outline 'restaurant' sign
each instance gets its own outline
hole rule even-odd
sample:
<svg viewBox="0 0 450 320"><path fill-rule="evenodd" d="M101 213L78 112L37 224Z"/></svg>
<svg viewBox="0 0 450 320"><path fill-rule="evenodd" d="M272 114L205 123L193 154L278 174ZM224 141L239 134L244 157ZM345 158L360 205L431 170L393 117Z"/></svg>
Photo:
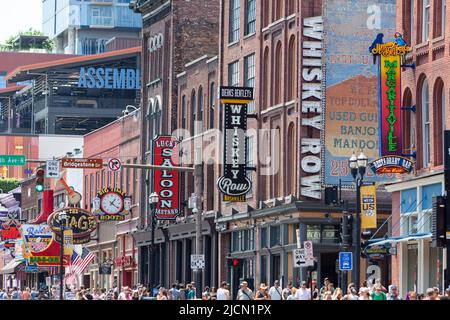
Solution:
<svg viewBox="0 0 450 320"><path fill-rule="evenodd" d="M62 161L62 167L64 168L85 169L102 169L103 167L103 160L101 159L94 159L72 158L64 158L60 161Z"/></svg>
<svg viewBox="0 0 450 320"><path fill-rule="evenodd" d="M69 207L71 208L66 208L56 211L49 216L48 220L48 224L54 233L55 235L55 240L59 242L61 241L61 224L62 222L65 229L71 229L73 233L73 244L83 244L88 243L91 239L91 233L97 228L98 224L96 219L89 211L79 208L73 207ZM60 215L64 212L66 213L66 219L61 219Z"/></svg>
<svg viewBox="0 0 450 320"><path fill-rule="evenodd" d="M253 97L253 88L240 88L220 87L221 98L224 103L224 156L223 175L218 181L218 188L223 194L223 201L242 202L246 202L246 195L250 190L252 186L252 182L247 176L247 143L246 134L247 128L248 106L246 102ZM230 103L230 99L237 102Z"/></svg>
<svg viewBox="0 0 450 320"><path fill-rule="evenodd" d="M370 167L373 172L377 174L392 173L400 174L405 173L410 173L414 167L414 163L408 159L404 157L398 156L384 156L370 163Z"/></svg>
<svg viewBox="0 0 450 320"><path fill-rule="evenodd" d="M157 219L162 220L173 220L180 214L179 195L179 171L163 170L154 170L154 191L159 195L159 201L156 206L155 214ZM172 167L179 165L179 142L175 137L169 136L158 136L153 141L153 164L155 165Z"/></svg>

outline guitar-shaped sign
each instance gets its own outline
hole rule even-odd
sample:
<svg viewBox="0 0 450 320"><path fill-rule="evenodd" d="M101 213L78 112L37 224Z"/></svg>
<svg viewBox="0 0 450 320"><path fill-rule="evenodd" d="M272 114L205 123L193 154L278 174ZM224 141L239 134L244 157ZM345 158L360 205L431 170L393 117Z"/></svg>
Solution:
<svg viewBox="0 0 450 320"><path fill-rule="evenodd" d="M69 187L65 180L62 178L60 178L59 182L64 186L67 192L68 196L68 200L69 204L75 206L79 204L82 198L81 194L75 191L73 187Z"/></svg>

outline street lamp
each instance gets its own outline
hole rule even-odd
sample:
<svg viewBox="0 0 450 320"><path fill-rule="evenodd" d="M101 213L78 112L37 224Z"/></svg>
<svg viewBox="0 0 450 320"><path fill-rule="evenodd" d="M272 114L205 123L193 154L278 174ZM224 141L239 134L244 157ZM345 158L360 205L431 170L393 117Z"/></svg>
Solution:
<svg viewBox="0 0 450 320"><path fill-rule="evenodd" d="M353 153L349 160L349 166L351 174L354 179L356 183L356 215L354 231L354 235L353 239L355 239L354 250L355 262L354 271L352 274L352 282L357 286L358 290L360 286L360 270L361 248L361 222L360 189L362 185L367 166L368 159L362 151L358 157Z"/></svg>
<svg viewBox="0 0 450 320"><path fill-rule="evenodd" d="M64 234L65 226L67 215L66 211L61 211L59 214L60 228L61 232L60 247L60 300L63 300L63 294L64 284L63 286L64 281L63 276L64 278L64 271L63 273L64 267L63 263L64 247Z"/></svg>
<svg viewBox="0 0 450 320"><path fill-rule="evenodd" d="M153 297L153 283L152 279L156 271L155 256L154 252L155 252L154 244L155 240L155 221L156 223L155 214L156 205L159 201L159 196L156 192L152 192L149 197L149 201L151 212L151 260L149 261L149 285L151 294Z"/></svg>

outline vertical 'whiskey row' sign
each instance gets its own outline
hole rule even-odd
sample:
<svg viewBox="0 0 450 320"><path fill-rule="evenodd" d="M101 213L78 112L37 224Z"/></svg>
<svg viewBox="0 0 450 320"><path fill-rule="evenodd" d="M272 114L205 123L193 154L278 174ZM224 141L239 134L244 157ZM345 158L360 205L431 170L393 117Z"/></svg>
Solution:
<svg viewBox="0 0 450 320"><path fill-rule="evenodd" d="M253 100L253 88L231 87L220 87L220 98L224 108L224 130L223 134L224 138L224 152L223 175L218 181L218 188L223 194L223 201L238 202L246 202L246 195L251 188L252 183L247 176L247 141L246 137L248 112L248 102Z"/></svg>

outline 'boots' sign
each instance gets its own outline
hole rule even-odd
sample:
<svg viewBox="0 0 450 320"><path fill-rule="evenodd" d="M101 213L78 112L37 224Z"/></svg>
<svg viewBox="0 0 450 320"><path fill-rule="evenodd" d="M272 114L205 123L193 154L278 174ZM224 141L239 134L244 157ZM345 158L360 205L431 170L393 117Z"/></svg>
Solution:
<svg viewBox="0 0 450 320"><path fill-rule="evenodd" d="M247 141L246 137L247 123L247 102L251 100L253 96L253 88L235 88L221 87L221 98L224 103L225 114L224 119L224 158L223 175L218 181L218 188L223 194L223 201L242 202L246 202L246 194L250 191L252 184L251 180L247 176Z"/></svg>

